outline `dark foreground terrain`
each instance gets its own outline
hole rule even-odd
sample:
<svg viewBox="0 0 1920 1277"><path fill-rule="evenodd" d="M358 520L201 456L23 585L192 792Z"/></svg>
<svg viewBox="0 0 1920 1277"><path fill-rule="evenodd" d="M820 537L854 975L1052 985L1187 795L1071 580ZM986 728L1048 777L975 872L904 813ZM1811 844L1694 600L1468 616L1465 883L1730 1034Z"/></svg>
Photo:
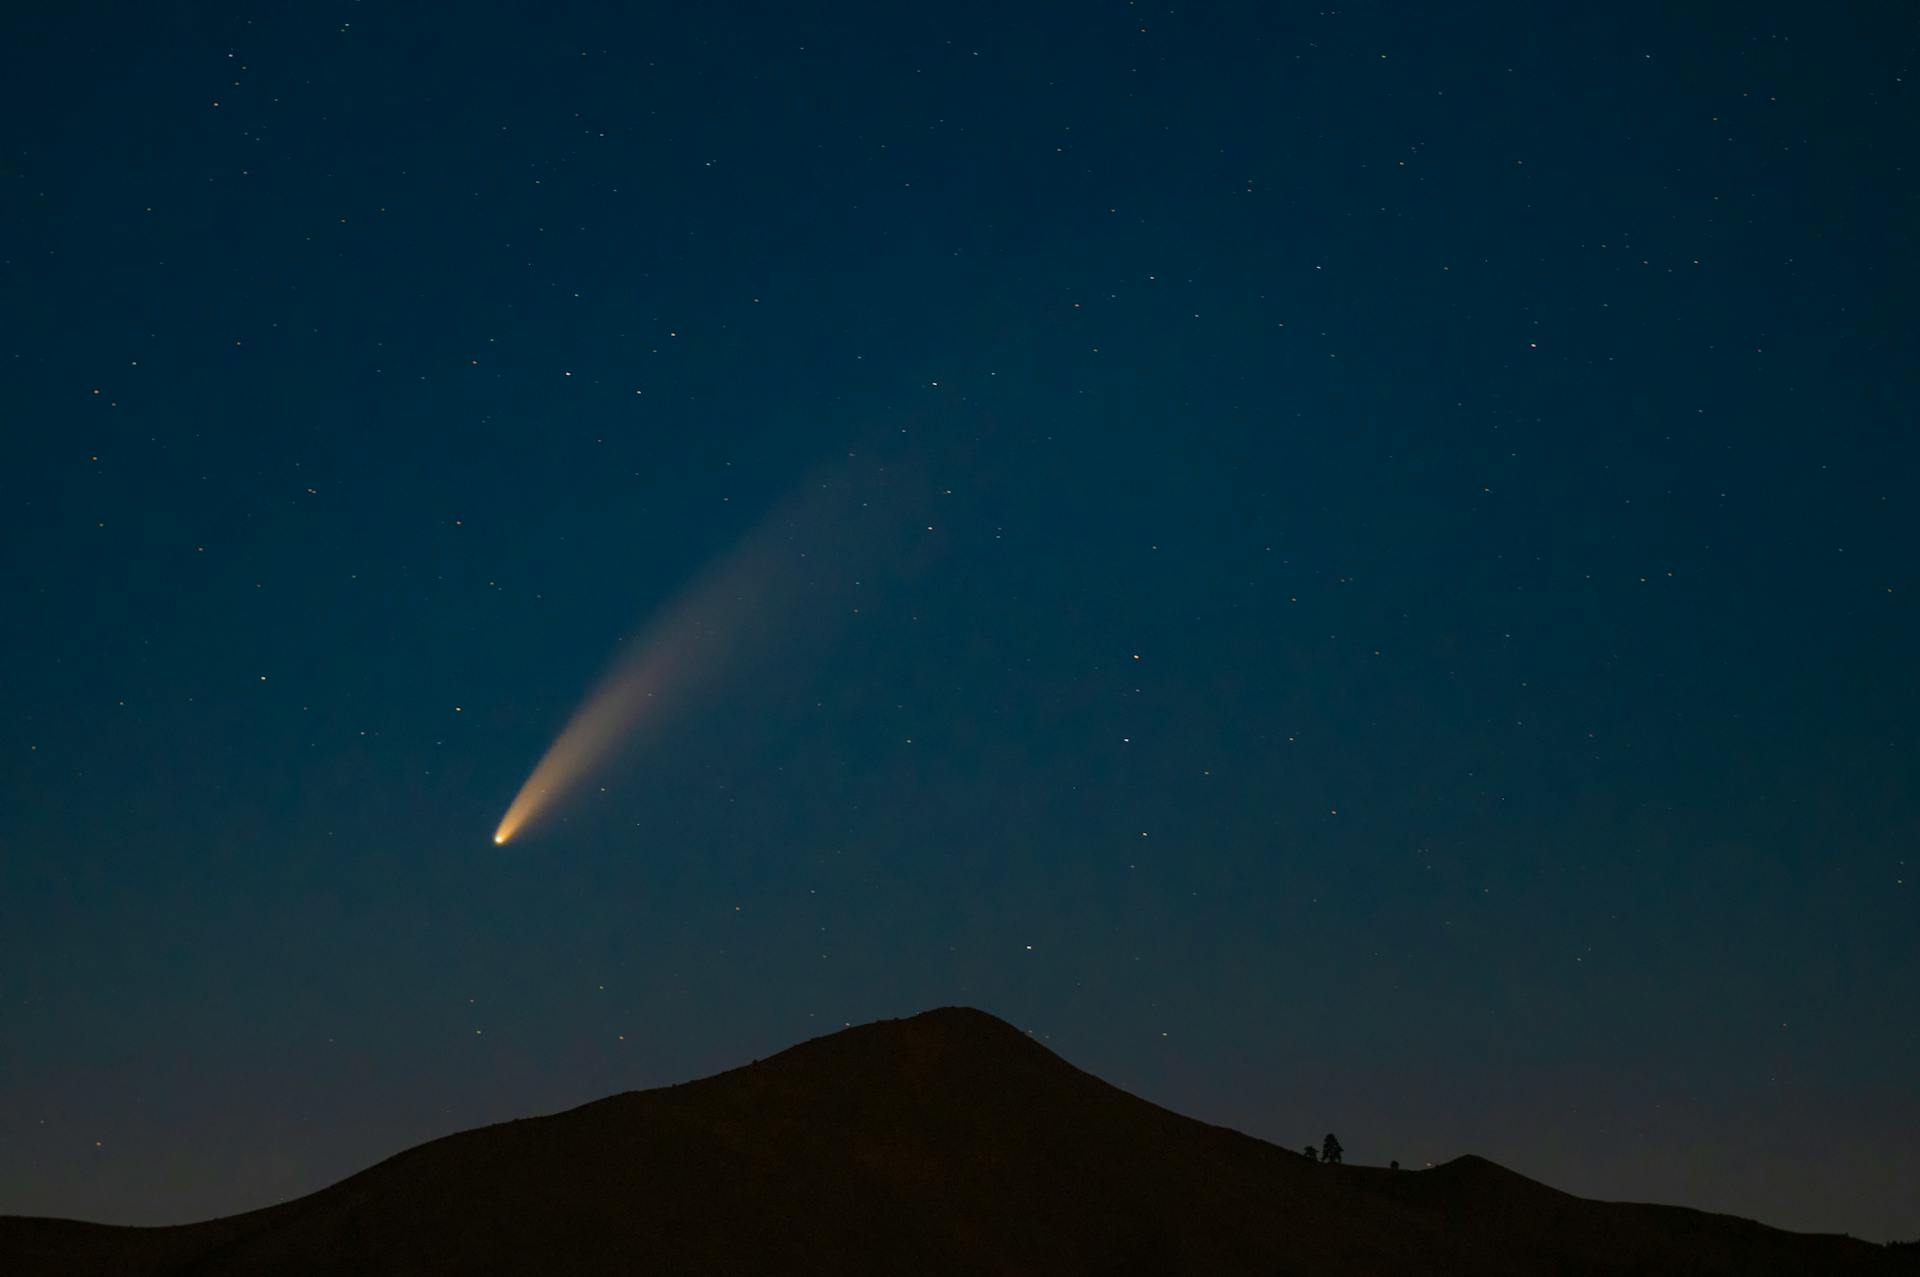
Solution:
<svg viewBox="0 0 1920 1277"><path fill-rule="evenodd" d="M1746 1220L1666 1206L1602 1203L1571 1197L1471 1155L1423 1172L1314 1165L1301 1155L1163 1110L1077 1070L1005 1023L976 1010L946 1009L834 1033L741 1069L685 1085L617 1096L566 1112L458 1134L412 1149L319 1193L246 1215L172 1228L129 1228L0 1216L0 1273L250 1273L1210 1274L1833 1274L1915 1272L1883 1248L1848 1238L1785 1233Z"/></svg>

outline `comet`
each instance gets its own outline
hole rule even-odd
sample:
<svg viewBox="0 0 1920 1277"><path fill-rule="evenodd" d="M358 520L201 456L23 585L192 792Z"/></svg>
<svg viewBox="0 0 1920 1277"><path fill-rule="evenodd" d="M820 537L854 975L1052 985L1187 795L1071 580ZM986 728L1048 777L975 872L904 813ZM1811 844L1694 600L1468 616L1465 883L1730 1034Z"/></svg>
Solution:
<svg viewBox="0 0 1920 1277"><path fill-rule="evenodd" d="M843 465L804 484L735 547L694 579L677 597L658 610L627 654L617 659L581 703L514 796L492 837L495 846L504 846L549 815L637 737L662 727L731 659L753 649L791 651L800 633L819 631L819 622L850 611L842 594L864 574L856 565L868 562L894 502L882 502L870 481L856 481L851 466Z"/></svg>
<svg viewBox="0 0 1920 1277"><path fill-rule="evenodd" d="M761 533L721 561L672 603L645 630L630 655L617 660L582 702L517 792L492 836L495 845L504 846L576 790L607 763L618 749L647 726L663 724L692 688L715 667L746 626L755 593L770 589L764 579L777 563L778 538Z"/></svg>

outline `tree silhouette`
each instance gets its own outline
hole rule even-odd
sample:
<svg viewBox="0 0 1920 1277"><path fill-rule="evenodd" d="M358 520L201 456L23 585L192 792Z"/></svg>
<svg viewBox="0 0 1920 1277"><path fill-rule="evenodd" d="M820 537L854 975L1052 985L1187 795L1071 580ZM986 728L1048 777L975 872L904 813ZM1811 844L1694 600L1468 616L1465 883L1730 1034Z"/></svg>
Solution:
<svg viewBox="0 0 1920 1277"><path fill-rule="evenodd" d="M1318 1161L1318 1151L1311 1143L1303 1147L1303 1155L1310 1161Z"/></svg>
<svg viewBox="0 0 1920 1277"><path fill-rule="evenodd" d="M1343 1148L1333 1133L1329 1132L1324 1140L1321 1152L1321 1161L1331 1164L1342 1162Z"/></svg>
<svg viewBox="0 0 1920 1277"><path fill-rule="evenodd" d="M1390 1161L1390 1170L1398 1171L1399 1167L1399 1164L1397 1160Z"/></svg>

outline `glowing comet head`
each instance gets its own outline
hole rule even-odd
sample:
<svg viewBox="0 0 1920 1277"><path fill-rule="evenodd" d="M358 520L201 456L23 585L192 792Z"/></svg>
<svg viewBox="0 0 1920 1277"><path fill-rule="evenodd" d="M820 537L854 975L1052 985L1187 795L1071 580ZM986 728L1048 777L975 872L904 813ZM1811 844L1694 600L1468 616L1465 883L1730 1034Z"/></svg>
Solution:
<svg viewBox="0 0 1920 1277"><path fill-rule="evenodd" d="M492 840L495 845L504 845L507 840L506 834L501 832L496 832Z"/></svg>

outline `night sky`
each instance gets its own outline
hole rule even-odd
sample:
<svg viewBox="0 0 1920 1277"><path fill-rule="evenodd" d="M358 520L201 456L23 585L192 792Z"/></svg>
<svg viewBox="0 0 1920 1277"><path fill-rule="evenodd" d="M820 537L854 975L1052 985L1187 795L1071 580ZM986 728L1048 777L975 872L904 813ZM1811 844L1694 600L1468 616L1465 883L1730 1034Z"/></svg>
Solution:
<svg viewBox="0 0 1920 1277"><path fill-rule="evenodd" d="M1920 1235L1920 685L1917 14L1911 6L1103 3L1034 5L410 5L22 5L0 25L0 565L0 1211L155 1224L236 1212L308 1192L432 1136L728 1068L846 1024L962 1002L1000 1014L1090 1071L1167 1106L1296 1148L1335 1130L1354 1161L1419 1166L1473 1151L1580 1195L1674 1202L1879 1240ZM540 757L606 671L654 659L666 693L580 789L498 847L493 830Z"/></svg>

